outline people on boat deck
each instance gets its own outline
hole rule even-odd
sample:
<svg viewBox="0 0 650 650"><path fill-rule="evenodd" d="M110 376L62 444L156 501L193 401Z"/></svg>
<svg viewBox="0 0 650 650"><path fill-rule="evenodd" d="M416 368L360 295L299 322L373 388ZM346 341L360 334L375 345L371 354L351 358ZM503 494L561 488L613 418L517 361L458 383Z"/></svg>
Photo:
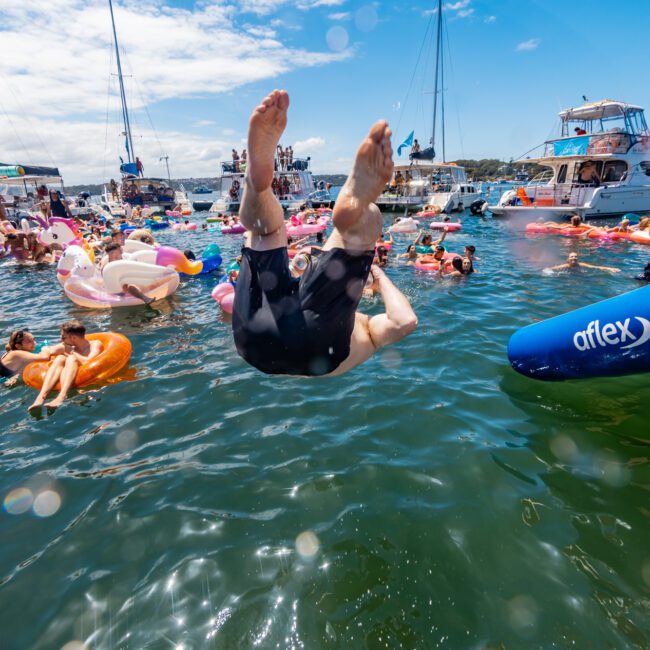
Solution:
<svg viewBox="0 0 650 650"><path fill-rule="evenodd" d="M55 189L51 189L49 192L49 207L48 216L52 216L66 218L71 218L72 215L66 201L62 197L59 191Z"/></svg>
<svg viewBox="0 0 650 650"><path fill-rule="evenodd" d="M240 170L240 158L238 153L236 149L233 148L232 151L233 168L234 172L239 172Z"/></svg>
<svg viewBox="0 0 650 650"><path fill-rule="evenodd" d="M242 264L235 291L232 326L237 352L250 364L265 373L311 376L341 374L369 359L378 349L400 340L416 329L417 319L408 300L378 267L372 265L375 241L381 232L382 216L373 202L389 179L393 168L389 126L385 121L376 122L358 149L352 171L345 183L333 212L334 229L319 256L311 259L301 278L293 278L288 268L287 237L282 207L271 190L276 146L285 127L289 98L286 91L273 91L254 110L250 120L248 141L249 165L240 214L241 221L248 230L242 254ZM371 318L356 311L369 273L376 279L387 312Z"/></svg>
<svg viewBox="0 0 650 650"><path fill-rule="evenodd" d="M578 136L582 135L586 135L588 133L583 128L577 127L574 130L575 134Z"/></svg>
<svg viewBox="0 0 650 650"><path fill-rule="evenodd" d="M597 172L595 165L592 161L585 161L579 166L577 181L580 184L595 186L599 186L601 183L601 179Z"/></svg>
<svg viewBox="0 0 650 650"><path fill-rule="evenodd" d="M601 270L616 273L620 272L620 269L612 267L593 265L579 261L578 253L572 252L569 255L565 263L544 269L545 272L562 271L570 271L574 272L579 271L583 268Z"/></svg>
<svg viewBox="0 0 650 650"><path fill-rule="evenodd" d="M86 332L85 326L79 320L71 320L61 325L61 346L57 346L54 358L46 373L42 387L37 397L28 410L33 413L39 411L44 404L46 408L54 409L60 406L65 400L76 378L80 366L98 356L102 350L102 344L98 341L88 341L85 336ZM44 401L56 385L60 381L60 391L56 398L47 403Z"/></svg>
<svg viewBox="0 0 650 650"><path fill-rule="evenodd" d="M420 145L417 139L414 139L411 149L411 154L418 153L420 152Z"/></svg>
<svg viewBox="0 0 650 650"><path fill-rule="evenodd" d="M117 201L118 199L118 187L116 182L114 179L110 179L109 185L113 201Z"/></svg>
<svg viewBox="0 0 650 650"><path fill-rule="evenodd" d="M0 378L5 378L10 381L4 384L14 384L20 376L27 365L34 361L43 361L49 359L56 349L49 347L44 347L38 352L36 352L36 340L28 328L23 328L12 332L5 347L6 350L0 359Z"/></svg>
<svg viewBox="0 0 650 650"><path fill-rule="evenodd" d="M138 176L143 177L144 175L144 169L143 164L139 158L140 157L136 157L135 162Z"/></svg>

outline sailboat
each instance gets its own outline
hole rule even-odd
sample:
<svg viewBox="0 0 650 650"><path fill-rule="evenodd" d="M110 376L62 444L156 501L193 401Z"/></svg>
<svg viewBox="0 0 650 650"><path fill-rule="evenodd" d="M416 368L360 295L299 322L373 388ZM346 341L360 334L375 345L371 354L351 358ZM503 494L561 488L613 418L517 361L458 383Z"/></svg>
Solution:
<svg viewBox="0 0 650 650"><path fill-rule="evenodd" d="M116 188L104 188L103 199L104 206L114 216L120 216L124 214L123 203L135 206L148 207L148 214L162 214L167 210L171 210L177 203L179 198L168 182L160 178L144 177L142 164L134 149L130 120L125 91L117 33L113 9L112 0L108 0L111 19L115 50L121 105L121 110L124 129L125 145L127 161L120 157L121 184Z"/></svg>
<svg viewBox="0 0 650 650"><path fill-rule="evenodd" d="M432 135L429 146L422 150L417 146L412 146L418 142L413 139L413 131L405 141L411 148L408 164L395 165L393 175L385 190L378 198L376 204L383 209L417 210L425 206L436 206L435 210L447 212L454 210L462 211L480 196L474 185L468 181L463 167L445 160L444 84L443 25L442 0L438 0L437 7L434 84L432 122ZM436 133L438 122L438 109L440 105L440 127L442 151L442 162L434 162L436 154Z"/></svg>

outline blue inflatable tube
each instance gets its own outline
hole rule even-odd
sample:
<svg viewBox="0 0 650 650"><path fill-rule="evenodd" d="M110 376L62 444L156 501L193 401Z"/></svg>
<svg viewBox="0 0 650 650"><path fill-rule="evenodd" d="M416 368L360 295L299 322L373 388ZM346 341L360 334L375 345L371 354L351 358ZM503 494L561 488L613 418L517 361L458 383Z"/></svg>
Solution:
<svg viewBox="0 0 650 650"><path fill-rule="evenodd" d="M550 381L650 372L650 285L523 328L512 336L508 345L508 357L513 368L518 372L532 378Z"/></svg>

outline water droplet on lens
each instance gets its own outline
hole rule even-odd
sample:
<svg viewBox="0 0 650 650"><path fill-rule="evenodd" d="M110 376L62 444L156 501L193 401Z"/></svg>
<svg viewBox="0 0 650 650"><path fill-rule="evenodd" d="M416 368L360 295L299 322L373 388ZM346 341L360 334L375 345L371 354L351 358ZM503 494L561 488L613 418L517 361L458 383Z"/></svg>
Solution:
<svg viewBox="0 0 650 650"><path fill-rule="evenodd" d="M7 513L16 515L21 514L29 510L33 502L33 496L31 491L27 488L16 488L7 495L4 500L4 507Z"/></svg>
<svg viewBox="0 0 650 650"><path fill-rule="evenodd" d="M305 531L300 533L296 539L296 550L303 558L311 558L318 552L320 544L317 536L311 531Z"/></svg>
<svg viewBox="0 0 650 650"><path fill-rule="evenodd" d="M35 514L40 517L48 517L54 515L60 507L61 503L61 499L58 493L52 490L44 490L34 499L33 508Z"/></svg>

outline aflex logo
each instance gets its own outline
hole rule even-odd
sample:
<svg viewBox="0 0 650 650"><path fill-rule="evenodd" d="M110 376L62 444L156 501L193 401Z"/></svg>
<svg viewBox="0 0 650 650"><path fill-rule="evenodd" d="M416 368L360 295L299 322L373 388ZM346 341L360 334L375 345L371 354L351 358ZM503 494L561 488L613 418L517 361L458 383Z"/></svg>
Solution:
<svg viewBox="0 0 650 650"><path fill-rule="evenodd" d="M586 329L575 333L573 339L574 346L581 352L611 345L616 345L631 341L626 345L621 345L621 349L630 349L641 345L650 340L650 321L642 317L636 316L635 319L640 322L644 330L638 335L633 334L630 330L631 317L622 321L608 322L601 327L598 320L590 322Z"/></svg>

